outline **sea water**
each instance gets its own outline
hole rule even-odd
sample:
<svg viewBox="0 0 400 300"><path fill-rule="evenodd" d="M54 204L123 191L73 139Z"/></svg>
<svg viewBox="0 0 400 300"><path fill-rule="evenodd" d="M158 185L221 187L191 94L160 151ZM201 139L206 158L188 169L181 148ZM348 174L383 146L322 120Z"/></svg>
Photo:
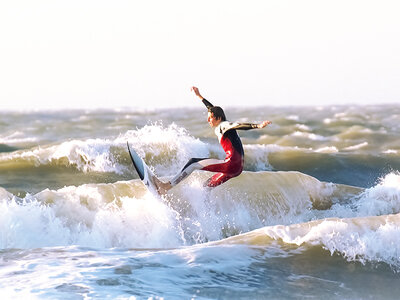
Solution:
<svg viewBox="0 0 400 300"><path fill-rule="evenodd" d="M206 109L154 110L94 110L2 112L0 122L0 293L2 299L353 299L397 299L400 292L400 213L400 105L361 106L225 108L228 120L242 122L260 122L267 119L273 123L262 130L239 131L245 149L245 167L241 175L210 191L202 187L212 173L196 171L161 199L153 197L142 184L131 163L126 147L127 140L137 152L161 179L167 180L176 174L191 157L210 157L224 159L224 153L206 119Z"/></svg>

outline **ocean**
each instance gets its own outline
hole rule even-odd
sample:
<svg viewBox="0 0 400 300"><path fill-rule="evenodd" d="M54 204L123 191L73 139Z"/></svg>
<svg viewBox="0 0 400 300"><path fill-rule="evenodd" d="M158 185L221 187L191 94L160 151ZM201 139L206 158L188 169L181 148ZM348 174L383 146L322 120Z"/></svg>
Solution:
<svg viewBox="0 0 400 300"><path fill-rule="evenodd" d="M238 131L245 149L245 167L241 175L210 191L203 188L203 182L213 174L197 170L160 200L148 192L138 177L130 161L126 146L127 140L159 177L166 180L173 177L191 157L211 157L223 159L224 153L206 119L206 110L200 102L199 108L165 109L137 109L0 112L0 299L399 299L400 289L400 105L225 108L229 121L254 122L269 120L273 123L262 130Z"/></svg>

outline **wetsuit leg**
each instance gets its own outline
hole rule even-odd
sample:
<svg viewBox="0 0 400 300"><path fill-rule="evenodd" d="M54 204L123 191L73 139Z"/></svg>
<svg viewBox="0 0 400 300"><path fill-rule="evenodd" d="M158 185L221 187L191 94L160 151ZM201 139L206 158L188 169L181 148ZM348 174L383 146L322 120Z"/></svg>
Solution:
<svg viewBox="0 0 400 300"><path fill-rule="evenodd" d="M231 158L225 160L224 163L214 165L210 165L202 169L207 171L218 172L209 179L205 182L204 186L213 187L218 186L232 178L240 175L243 169L243 160L241 156L237 157Z"/></svg>
<svg viewBox="0 0 400 300"><path fill-rule="evenodd" d="M234 175L223 173L217 173L208 179L204 184L205 187L214 187L218 186L232 178L238 175Z"/></svg>
<svg viewBox="0 0 400 300"><path fill-rule="evenodd" d="M226 167L225 168L226 161L225 160L221 160L205 158L191 158L188 162L183 168L170 182L173 187L183 180L188 176L195 170L204 170L216 172L222 172L224 171Z"/></svg>

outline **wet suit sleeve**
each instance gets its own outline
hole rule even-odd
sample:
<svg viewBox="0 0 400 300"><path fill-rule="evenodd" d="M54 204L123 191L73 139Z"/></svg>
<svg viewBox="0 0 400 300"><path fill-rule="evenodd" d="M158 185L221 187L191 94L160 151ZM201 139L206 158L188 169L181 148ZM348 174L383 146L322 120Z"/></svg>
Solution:
<svg viewBox="0 0 400 300"><path fill-rule="evenodd" d="M247 130L254 129L258 128L258 124L244 123L236 123L238 122L233 123L226 121L222 123L221 122L219 129L220 127L220 133L223 134L228 131L231 130Z"/></svg>
<svg viewBox="0 0 400 300"><path fill-rule="evenodd" d="M229 123L227 122L226 126L223 126L223 131L225 132L232 129L241 130L247 130L254 129L258 128L258 124L246 123ZM207 108L208 109L209 109L214 106L208 101L204 97L202 101Z"/></svg>
<svg viewBox="0 0 400 300"><path fill-rule="evenodd" d="M249 130L258 128L258 124L246 123L233 123L231 128L229 129L242 130Z"/></svg>
<svg viewBox="0 0 400 300"><path fill-rule="evenodd" d="M203 99L202 101L204 105L205 105L207 109L209 109L214 106L209 102L209 101L204 98Z"/></svg>

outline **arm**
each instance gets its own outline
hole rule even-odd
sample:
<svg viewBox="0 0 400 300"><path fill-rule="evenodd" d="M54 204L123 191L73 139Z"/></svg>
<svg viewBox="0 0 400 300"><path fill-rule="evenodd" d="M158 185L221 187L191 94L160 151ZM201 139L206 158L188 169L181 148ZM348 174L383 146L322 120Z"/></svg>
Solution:
<svg viewBox="0 0 400 300"><path fill-rule="evenodd" d="M212 107L213 107L213 105L201 95L198 88L193 86L191 89L195 94L195 95L201 99L203 103L207 108L208 109Z"/></svg>
<svg viewBox="0 0 400 300"><path fill-rule="evenodd" d="M233 123L231 127L228 129L244 130L257 129L255 128L261 129L265 127L270 124L271 124L271 121L263 121L263 122L259 124L247 123Z"/></svg>

